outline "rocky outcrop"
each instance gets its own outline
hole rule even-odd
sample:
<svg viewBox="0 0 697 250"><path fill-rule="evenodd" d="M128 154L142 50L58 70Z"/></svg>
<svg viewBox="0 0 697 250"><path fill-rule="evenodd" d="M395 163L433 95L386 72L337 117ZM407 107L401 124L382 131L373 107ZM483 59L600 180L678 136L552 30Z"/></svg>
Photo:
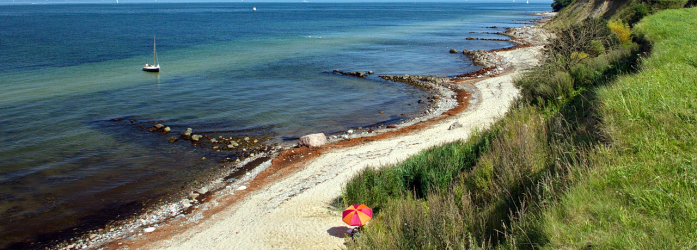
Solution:
<svg viewBox="0 0 697 250"><path fill-rule="evenodd" d="M502 56L498 55L495 51L485 51L481 50L473 51L468 51L466 50L462 53L470 57L473 62L473 64L483 66L484 68L499 67L505 67L507 63Z"/></svg>
<svg viewBox="0 0 697 250"><path fill-rule="evenodd" d="M406 75L398 76L384 75L378 76L385 80L405 83L411 85L425 88L429 89L433 88L434 84L442 83L448 80L448 77L425 76L418 76L420 75L414 76Z"/></svg>
<svg viewBox="0 0 697 250"><path fill-rule="evenodd" d="M337 74L354 76L359 77L366 77L371 74L373 74L373 71L362 71L350 72L346 72L338 70L333 70L333 73Z"/></svg>

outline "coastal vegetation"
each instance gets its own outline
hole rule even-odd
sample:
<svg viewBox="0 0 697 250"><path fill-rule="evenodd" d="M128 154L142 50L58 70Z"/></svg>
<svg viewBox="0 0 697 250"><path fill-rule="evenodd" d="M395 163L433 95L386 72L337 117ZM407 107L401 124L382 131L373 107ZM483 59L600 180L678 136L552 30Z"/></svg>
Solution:
<svg viewBox="0 0 697 250"><path fill-rule="evenodd" d="M503 118L488 129L477 132L467 140L432 148L397 165L365 169L346 184L341 198L345 205L362 203L374 208L375 218L358 236L345 241L349 249L466 249L479 247L508 249L551 248L583 248L680 249L697 247L697 139L697 46L697 8L680 8L691 3L684 1L626 1L597 16L573 12L595 3L580 0L570 4L547 26L558 34L547 47L544 64L515 80L521 91L521 97Z"/></svg>

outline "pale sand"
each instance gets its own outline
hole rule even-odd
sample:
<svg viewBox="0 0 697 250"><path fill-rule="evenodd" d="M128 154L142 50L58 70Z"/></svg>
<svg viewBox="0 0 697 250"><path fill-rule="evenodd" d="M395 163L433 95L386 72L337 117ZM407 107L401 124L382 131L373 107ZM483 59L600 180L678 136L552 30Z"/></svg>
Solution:
<svg viewBox="0 0 697 250"><path fill-rule="evenodd" d="M341 212L331 207L332 200L340 196L344 184L358 172L367 167L379 167L400 162L424 150L443 144L466 139L477 129L485 128L502 117L519 94L519 90L514 86L513 79L523 71L537 65L541 54L542 46L532 46L509 51L497 52L509 60L514 67L509 72L495 77L488 77L473 84L476 90L472 96L469 108L463 112L446 118L427 127L409 134L366 143L361 145L329 151L307 162L305 166L283 178L247 194L244 199L212 215L202 223L195 223L173 236L146 244L141 248L152 249L334 249L343 248L344 239L332 235L340 235L347 229L341 219ZM464 126L450 131L449 126L457 121Z"/></svg>

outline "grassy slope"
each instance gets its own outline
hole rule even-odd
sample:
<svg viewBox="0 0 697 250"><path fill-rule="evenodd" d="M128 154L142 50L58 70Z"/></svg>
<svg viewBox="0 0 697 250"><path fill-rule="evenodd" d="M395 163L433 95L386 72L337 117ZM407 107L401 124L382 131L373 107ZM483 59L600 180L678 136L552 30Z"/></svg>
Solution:
<svg viewBox="0 0 697 250"><path fill-rule="evenodd" d="M652 55L641 64L641 71L637 74L624 76L598 91L604 130L612 140L612 148L598 152L600 156L597 167L576 186L570 190L554 208L544 213L544 232L551 236L551 248L570 247L599 246L603 248L677 249L697 247L697 152L697 53L697 8L664 11L643 20L635 28L635 33L642 35L654 44Z"/></svg>
<svg viewBox="0 0 697 250"><path fill-rule="evenodd" d="M695 167L696 82L695 69L697 65L695 45L697 10L686 9L661 13L643 21L634 30L655 44L652 56L641 63L641 72L614 78L630 69L625 48L579 62L569 70L554 66L544 67L519 82L526 96L503 120L465 141L428 150L399 165L364 171L347 184L343 197L345 204L364 203L377 209L375 219L358 238L347 242L349 248L376 249L416 248L421 249L457 249L478 246L508 248L548 247L553 248L582 248L592 246L607 248L694 248L696 223L694 194L697 189Z"/></svg>

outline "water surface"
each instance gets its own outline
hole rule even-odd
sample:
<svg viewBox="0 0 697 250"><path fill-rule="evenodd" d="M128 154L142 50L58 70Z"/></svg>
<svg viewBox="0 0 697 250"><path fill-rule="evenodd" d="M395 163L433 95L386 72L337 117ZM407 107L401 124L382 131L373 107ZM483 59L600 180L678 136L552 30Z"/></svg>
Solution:
<svg viewBox="0 0 697 250"><path fill-rule="evenodd" d="M349 4L253 3L74 4L58 5L0 5L0 184L0 247L19 247L25 242L47 243L60 237L56 232L75 232L121 218L163 197L180 194L190 182L219 168L218 160L229 157L229 152L219 152L193 145L188 141L168 142L169 135L148 132L147 128L156 123L165 123L177 134L191 127L196 132L227 136L257 135L279 142L315 132L333 133L361 126L396 121L412 116L426 106L417 103L427 92L416 87L380 80L376 75L399 74L451 76L480 69L460 54L447 53L450 48L477 50L511 46L509 42L471 41L465 37L502 38L485 32L503 31L488 26L516 26L518 22L530 19L529 13L549 10L548 4L486 4L466 3L353 3ZM158 56L162 70L159 74L143 72L139 69L152 59L152 37L157 36ZM346 71L375 71L375 75L364 79L327 73L335 69Z"/></svg>

